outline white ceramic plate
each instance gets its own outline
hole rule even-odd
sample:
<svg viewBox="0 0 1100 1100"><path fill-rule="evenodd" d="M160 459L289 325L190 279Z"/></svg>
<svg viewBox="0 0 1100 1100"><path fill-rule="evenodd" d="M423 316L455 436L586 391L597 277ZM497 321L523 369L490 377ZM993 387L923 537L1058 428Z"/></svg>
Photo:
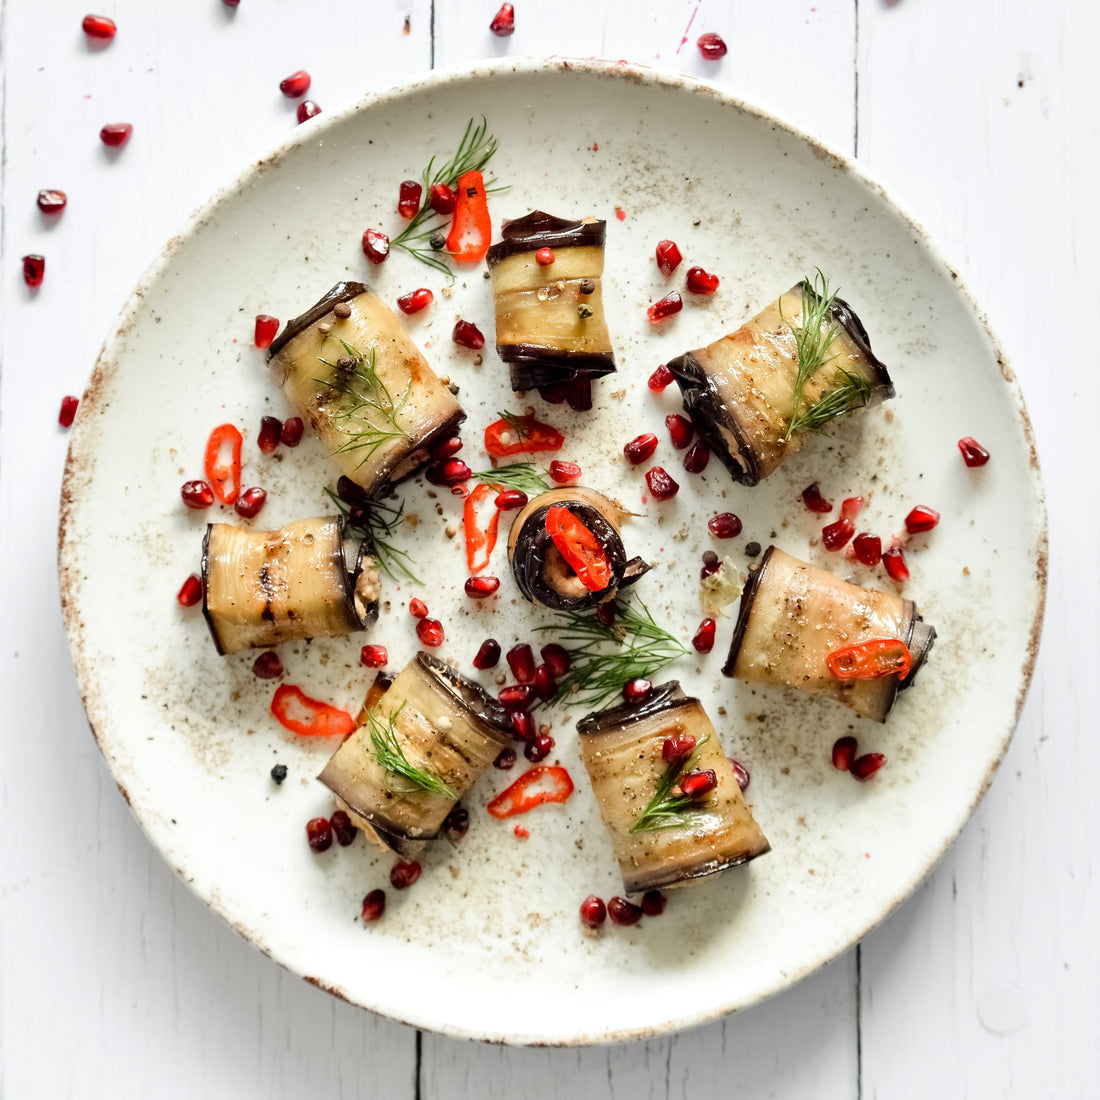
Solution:
<svg viewBox="0 0 1100 1100"><path fill-rule="evenodd" d="M779 992L850 947L912 892L965 823L998 767L1019 713L1034 662L1045 587L1045 511L1033 442L1020 392L984 319L927 237L858 167L762 112L686 78L598 62L525 61L433 75L302 127L204 207L140 282L102 353L73 430L62 498L60 568L65 618L88 716L119 787L154 844L196 893L262 951L315 984L393 1018L450 1034L516 1042L577 1043L645 1036L701 1023ZM564 456L580 462L585 480L642 513L627 529L627 548L658 563L637 588L658 619L687 641L701 617L696 597L701 552L714 547L746 566L745 543L770 541L866 583L892 583L813 544L822 522L802 507L799 490L816 480L830 499L868 495L860 526L888 537L915 503L941 510L941 526L912 543L907 591L940 633L931 660L883 728L851 717L845 708L778 689L749 688L719 675L733 621L722 621L715 651L670 669L717 719L728 750L753 772L749 795L774 850L749 866L672 896L664 916L586 939L576 916L582 897L620 893L621 883L578 756L573 711L550 712L558 757L578 781L570 803L529 814L525 842L483 805L519 773L490 772L468 800L473 826L461 844L437 843L418 885L401 895L387 888L388 860L363 844L314 856L305 843L303 823L332 806L316 775L331 749L289 739L267 713L273 684L253 678L250 655L217 658L199 611L178 608L174 593L197 564L206 514L181 507L179 484L201 474L204 439L215 424L232 419L246 431L244 481L270 491L260 527L320 512L335 472L316 442L264 458L254 444L261 414L290 415L250 340L254 314L296 315L340 278L368 279L387 301L423 284L436 292L436 305L407 326L438 370L459 382L468 416L465 459L484 469L481 430L500 408L522 409L492 348L491 289L481 270L463 270L448 300L442 278L396 252L382 268L367 268L358 241L367 225L396 229L396 185L454 147L468 119L484 114L501 145L491 170L510 190L491 199L495 224L533 208L608 219L606 300L620 373L598 383L591 415L533 403L568 436ZM684 474L661 421L679 406L674 386L658 398L644 384L656 364L729 331L817 266L858 310L899 391L891 405L840 424L754 490L736 486L715 459L702 477ZM397 669L416 651L407 599L420 594L448 630L442 654L466 669L481 639L534 640L538 617L515 593L501 546L490 571L504 578L501 597L480 605L464 598L462 540L444 537L462 502L410 484L405 504L422 522L401 537L429 585L385 588L386 607L371 635L282 647L288 682L354 710L370 678L357 659L363 641L384 642ZM643 470L623 462L621 445L644 429L662 438L657 457L683 484L674 502L643 505ZM644 314L694 263L721 275L721 290L654 329ZM832 741L850 730L890 764L863 786L829 766ZM490 334L482 365L449 340L458 314ZM657 273L652 250L663 236L678 241L686 263L670 281ZM364 893L386 885L390 904L383 922L365 928L357 918ZM743 517L743 537L717 545L705 520L728 509ZM975 435L994 455L984 470L965 469L955 440ZM282 788L268 778L274 762L290 767Z"/></svg>

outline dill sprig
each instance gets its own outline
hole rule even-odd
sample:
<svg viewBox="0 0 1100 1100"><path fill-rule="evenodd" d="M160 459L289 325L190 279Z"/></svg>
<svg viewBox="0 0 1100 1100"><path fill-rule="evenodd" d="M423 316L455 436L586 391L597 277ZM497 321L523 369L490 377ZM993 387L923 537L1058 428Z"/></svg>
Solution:
<svg viewBox="0 0 1100 1100"><path fill-rule="evenodd" d="M836 325L831 312L837 293L829 290L828 281L818 268L814 279L804 278L801 283L801 313L797 326L783 317L781 305L780 316L795 338L797 358L797 367L790 424L783 439L790 439L799 416L805 387L812 376L832 358L828 353L837 335Z"/></svg>
<svg viewBox="0 0 1100 1100"><path fill-rule="evenodd" d="M816 402L792 419L788 434L795 432L820 432L832 420L849 412L867 405L873 389L872 383L864 376L852 373L839 367L833 377L833 386Z"/></svg>
<svg viewBox="0 0 1100 1100"><path fill-rule="evenodd" d="M620 693L623 683L636 678L649 678L688 653L688 648L656 623L645 604L638 601L619 606L616 620L609 628L591 615L567 611L557 612L565 624L536 627L540 631L553 631L558 639L569 651L571 661L570 670L559 682L559 701L597 707ZM619 648L608 651L608 643Z"/></svg>
<svg viewBox="0 0 1100 1100"><path fill-rule="evenodd" d="M380 765L389 772L407 780L414 785L412 789L395 793L408 795L419 789L455 800L458 796L438 777L412 764L409 760L396 737L396 720L406 704L404 700L384 721L378 719L373 710L368 712L368 731L374 755Z"/></svg>
<svg viewBox="0 0 1100 1100"><path fill-rule="evenodd" d="M659 782L653 797L629 830L630 834L679 826L686 823L684 811L699 803L694 799L682 793L674 795L673 791L682 775L693 770L699 761L701 748L710 739L707 733L696 745L693 751L686 759L669 764Z"/></svg>
<svg viewBox="0 0 1100 1100"><path fill-rule="evenodd" d="M532 463L513 463L490 469L472 473L473 478L486 483L520 490L529 494L540 494L551 487Z"/></svg>
<svg viewBox="0 0 1100 1100"><path fill-rule="evenodd" d="M363 517L361 522L352 522L349 505L332 489L324 490L344 517L348 528L366 542L378 566L392 581L399 582L403 578L418 584L423 583L406 564L412 562L410 555L389 541L400 524L404 513L404 502L392 505L382 501L372 501L361 509Z"/></svg>

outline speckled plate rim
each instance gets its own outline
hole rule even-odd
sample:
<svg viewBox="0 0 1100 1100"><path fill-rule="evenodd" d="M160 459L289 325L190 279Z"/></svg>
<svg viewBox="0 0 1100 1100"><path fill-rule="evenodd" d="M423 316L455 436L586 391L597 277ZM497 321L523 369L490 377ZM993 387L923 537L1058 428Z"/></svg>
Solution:
<svg viewBox="0 0 1100 1100"><path fill-rule="evenodd" d="M1030 685L1038 653L1047 593L1048 533L1047 510L1034 434L1018 381L984 312L941 248L915 217L856 161L810 135L771 109L752 104L707 81L657 68L601 59L524 58L493 61L440 69L363 96L291 132L197 208L180 232L171 237L139 280L116 319L100 351L77 415L77 423L94 409L114 369L115 351L144 304L145 294L161 277L184 242L200 229L219 205L244 190L256 175L276 167L286 154L353 115L381 109L414 93L436 92L501 75L577 72L706 97L738 113L767 124L804 143L816 155L872 191L907 224L918 245L947 273L965 308L980 324L1020 422L1028 448L1029 487L1039 510L1035 588L1026 595L1034 608L1020 677L1013 722L1003 733L971 804L944 834L943 844L893 902L830 955L784 975L773 987L759 990L754 997L638 1029L608 1029L598 1036L580 1035L553 1043L534 1041L519 1034L491 1034L424 1014L395 1012L383 1005L352 998L341 988L288 965L264 948L261 937L226 911L219 896L207 896L188 880L183 868L173 867L178 877L213 911L262 953L307 982L339 998L405 1024L451 1037L510 1044L578 1046L641 1040L701 1026L769 999L837 960L896 911L930 875L971 818L996 775L1014 735ZM123 798L147 837L164 859L168 840L166 828L136 810L112 762L112 729L96 727L88 707L91 673L81 653L80 622L72 589L79 583L69 536L77 458L70 442L61 486L58 543L58 563L61 606L74 671L92 732Z"/></svg>

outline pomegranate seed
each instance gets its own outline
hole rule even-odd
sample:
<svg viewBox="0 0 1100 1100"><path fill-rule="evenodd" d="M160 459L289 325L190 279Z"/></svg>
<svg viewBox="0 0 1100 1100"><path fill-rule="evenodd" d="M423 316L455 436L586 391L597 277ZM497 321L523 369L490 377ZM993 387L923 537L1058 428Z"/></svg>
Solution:
<svg viewBox="0 0 1100 1100"><path fill-rule="evenodd" d="M680 778L679 784L684 794L693 799L700 799L715 789L718 783L717 775L713 769L692 771Z"/></svg>
<svg viewBox="0 0 1100 1100"><path fill-rule="evenodd" d="M301 441L304 429L304 425L303 420L299 417L293 417L287 419L283 424L280 434L280 442L287 447L297 447Z"/></svg>
<svg viewBox="0 0 1100 1100"><path fill-rule="evenodd" d="M24 282L29 288L39 288L43 282L46 262L44 256L37 254L28 254L22 258Z"/></svg>
<svg viewBox="0 0 1100 1100"><path fill-rule="evenodd" d="M849 771L857 750L857 739L853 736L845 736L838 739L832 747L832 766L838 771Z"/></svg>
<svg viewBox="0 0 1100 1100"><path fill-rule="evenodd" d="M209 508L214 502L213 490L205 480L194 480L184 483L181 489L181 496L186 506L195 510Z"/></svg>
<svg viewBox="0 0 1100 1100"><path fill-rule="evenodd" d="M524 747L524 755L531 763L539 763L546 759L555 746L555 741L550 735L540 734L531 741L526 743Z"/></svg>
<svg viewBox="0 0 1100 1100"><path fill-rule="evenodd" d="M495 36L506 37L514 34L514 6L510 3L503 3L489 25L490 30Z"/></svg>
<svg viewBox="0 0 1100 1100"><path fill-rule="evenodd" d="M498 642L493 639L486 639L479 648L472 662L476 669L485 670L497 666L501 653L501 648Z"/></svg>
<svg viewBox="0 0 1100 1100"><path fill-rule="evenodd" d="M652 456L656 449L658 442L657 435L650 433L646 433L636 437L624 446L624 455L631 464L636 465L640 464Z"/></svg>
<svg viewBox="0 0 1100 1100"><path fill-rule="evenodd" d="M257 444L262 453L269 454L273 453L280 442L283 426L280 420L271 416L263 416L261 420L261 424L257 439Z"/></svg>
<svg viewBox="0 0 1100 1100"><path fill-rule="evenodd" d="M369 892L364 898L362 905L361 918L364 923L377 921L383 916L385 909L385 892L381 889L376 889ZM234 7L237 0L234 0Z"/></svg>
<svg viewBox="0 0 1100 1100"><path fill-rule="evenodd" d="M454 190L444 183L435 183L430 186L428 205L437 213L443 215L450 214L454 211L457 199Z"/></svg>
<svg viewBox="0 0 1100 1100"><path fill-rule="evenodd" d="M887 762L885 755L878 753L869 753L856 758L850 765L850 774L859 781L866 781L878 772Z"/></svg>
<svg viewBox="0 0 1100 1100"><path fill-rule="evenodd" d="M252 672L258 679L275 679L281 677L285 671L282 661L277 653L269 650L258 655L253 663Z"/></svg>
<svg viewBox="0 0 1100 1100"><path fill-rule="evenodd" d="M701 579L705 578L715 573L721 568L721 564L716 554L712 551L706 551L703 556L703 567L701 571Z"/></svg>
<svg viewBox="0 0 1100 1100"><path fill-rule="evenodd" d="M390 870L390 882L394 889L403 890L414 884L419 879L421 872L421 865L416 861L398 861Z"/></svg>
<svg viewBox="0 0 1100 1100"><path fill-rule="evenodd" d="M341 475L337 483L337 494L342 500L351 505L365 505L369 503L365 493L361 486L354 482L348 477Z"/></svg>
<svg viewBox="0 0 1100 1100"><path fill-rule="evenodd" d="M403 313L410 315L417 313L429 306L434 301L434 296L431 290L427 288L419 288L399 298L396 303Z"/></svg>
<svg viewBox="0 0 1100 1100"><path fill-rule="evenodd" d="M619 896L614 896L608 901L607 910L613 923L622 926L629 926L638 923L643 914L643 910L638 906Z"/></svg>
<svg viewBox="0 0 1100 1100"><path fill-rule="evenodd" d="M79 398L71 395L67 395L62 398L58 418L59 425L64 428L70 428L73 422L79 403Z"/></svg>
<svg viewBox="0 0 1100 1100"><path fill-rule="evenodd" d="M727 46L721 36L713 32L709 32L700 36L697 42L698 49L705 60L719 60L727 54Z"/></svg>
<svg viewBox="0 0 1100 1100"><path fill-rule="evenodd" d="M330 820L330 825L338 844L344 847L351 845L355 839L356 829L352 824L349 816L344 810L336 810Z"/></svg>
<svg viewBox="0 0 1100 1100"><path fill-rule="evenodd" d="M679 487L678 483L660 466L655 466L646 473L645 478L650 491L654 498L661 501L669 499L677 494Z"/></svg>
<svg viewBox="0 0 1100 1100"><path fill-rule="evenodd" d="M547 247L539 248L535 253L536 263L540 266L549 266L553 264L556 258L552 249Z"/></svg>
<svg viewBox="0 0 1100 1100"><path fill-rule="evenodd" d="M803 490L802 497L806 507L813 512L823 514L830 512L833 506L831 502L826 501L823 497L817 484L815 483Z"/></svg>
<svg viewBox="0 0 1100 1100"><path fill-rule="evenodd" d="M222 0L223 4L228 7L235 9L239 6L240 0Z"/></svg>
<svg viewBox="0 0 1100 1100"><path fill-rule="evenodd" d="M500 703L507 711L528 711L536 700L536 693L534 687L530 684L509 685L501 690L498 697Z"/></svg>
<svg viewBox="0 0 1100 1100"><path fill-rule="evenodd" d="M468 578L465 582L464 588L467 596L472 599L485 599L495 594L500 586L500 581L497 577L485 576Z"/></svg>
<svg viewBox="0 0 1100 1100"><path fill-rule="evenodd" d="M684 760L693 752L696 746L696 738L689 734L678 734L672 737L665 739L662 745L662 758L666 763L671 764Z"/></svg>
<svg viewBox="0 0 1100 1100"><path fill-rule="evenodd" d="M509 770L515 765L517 757L514 749L506 748L501 750L494 761L493 766L500 770Z"/></svg>
<svg viewBox="0 0 1100 1100"><path fill-rule="evenodd" d="M298 123L301 124L306 122L322 113L322 110L316 102L311 100L305 100L297 105L296 115Z"/></svg>
<svg viewBox="0 0 1100 1100"><path fill-rule="evenodd" d="M465 462L452 458L427 467L424 474L426 480L432 485L452 487L468 480L473 475L470 468Z"/></svg>
<svg viewBox="0 0 1100 1100"><path fill-rule="evenodd" d="M602 899L595 895L588 895L580 905L580 921L587 929L598 930L604 923L607 916L607 909Z"/></svg>
<svg viewBox="0 0 1100 1100"><path fill-rule="evenodd" d="M990 453L972 437L965 437L959 440L957 444L967 467L974 468L983 466L989 461Z"/></svg>
<svg viewBox="0 0 1100 1100"><path fill-rule="evenodd" d="M549 472L552 479L559 484L567 484L577 481L581 476L581 468L577 463L555 460L550 463Z"/></svg>
<svg viewBox="0 0 1100 1100"><path fill-rule="evenodd" d="M614 600L609 600L598 605L595 613L596 621L609 630L616 620L617 614L617 605Z"/></svg>
<svg viewBox="0 0 1100 1100"><path fill-rule="evenodd" d="M280 90L287 98L298 98L307 92L311 84L311 78L308 72L302 70L298 70L282 80L279 85Z"/></svg>
<svg viewBox="0 0 1100 1100"><path fill-rule="evenodd" d="M661 364L653 371L648 380L648 388L654 392L662 392L670 384L674 381L674 377L672 373L665 364Z"/></svg>
<svg viewBox="0 0 1100 1100"><path fill-rule="evenodd" d="M686 288L689 292L702 295L709 295L715 293L720 284L719 276L708 273L702 268L697 266L689 269L686 276Z"/></svg>
<svg viewBox="0 0 1100 1100"><path fill-rule="evenodd" d="M570 391L572 383L565 382L542 386L538 392L543 399L549 403L554 404L560 404L565 401Z"/></svg>
<svg viewBox="0 0 1100 1100"><path fill-rule="evenodd" d="M279 321L275 316L260 314L255 316L254 335L254 344L260 350L269 348L278 333Z"/></svg>
<svg viewBox="0 0 1100 1100"><path fill-rule="evenodd" d="M910 575L902 549L898 547L894 547L882 553L882 563L888 574L892 579L898 582L903 582L909 579Z"/></svg>
<svg viewBox="0 0 1100 1100"><path fill-rule="evenodd" d="M715 641L716 629L716 621L711 618L704 618L700 624L692 640L692 644L696 651L702 653L709 653L712 649Z"/></svg>
<svg viewBox="0 0 1100 1100"><path fill-rule="evenodd" d="M656 262L661 272L666 275L671 275L683 260L680 250L675 242L666 239L660 241L656 247Z"/></svg>
<svg viewBox="0 0 1100 1100"><path fill-rule="evenodd" d="M110 147L119 147L126 143L132 134L133 126L128 123L113 123L104 125L101 129L100 136L102 143Z"/></svg>
<svg viewBox="0 0 1100 1100"><path fill-rule="evenodd" d="M703 472L708 464L711 454L711 450L708 444L703 440L699 438L689 449L684 457L684 468L688 473L697 474Z"/></svg>
<svg viewBox="0 0 1100 1100"><path fill-rule="evenodd" d="M644 915L652 917L660 916L663 912L665 908L667 898L658 890L651 890L644 894L641 906Z"/></svg>
<svg viewBox="0 0 1100 1100"><path fill-rule="evenodd" d="M88 14L83 18L82 27L85 34L91 38L110 42L115 36L117 27L113 20L105 16Z"/></svg>
<svg viewBox="0 0 1100 1100"><path fill-rule="evenodd" d="M872 567L878 564L882 557L882 549L880 537L867 533L860 533L853 541L853 551L857 560L863 564Z"/></svg>
<svg viewBox="0 0 1100 1100"><path fill-rule="evenodd" d="M383 263L388 257L390 249L390 239L386 234L369 227L363 234L361 242L363 253L370 262L377 265Z"/></svg>
<svg viewBox="0 0 1100 1100"><path fill-rule="evenodd" d="M690 420L679 414L671 414L666 417L665 422L673 446L677 449L682 449L688 446L694 434L694 427Z"/></svg>
<svg viewBox="0 0 1100 1100"><path fill-rule="evenodd" d="M405 180L400 184L397 211L402 218L409 220L414 219L419 211L422 194L422 185L414 180Z"/></svg>
<svg viewBox="0 0 1100 1100"><path fill-rule="evenodd" d="M855 528L851 520L842 518L822 528L822 541L826 549L830 551L838 551L852 538Z"/></svg>
<svg viewBox="0 0 1100 1100"><path fill-rule="evenodd" d="M266 501L267 493L263 488L253 487L242 492L234 503L234 507L238 514L244 518L249 519L255 518L263 508Z"/></svg>
<svg viewBox="0 0 1100 1100"><path fill-rule="evenodd" d="M203 585L201 577L197 574L191 574L184 581L177 595L177 601L182 606L189 607L197 605L202 598L203 592Z"/></svg>
<svg viewBox="0 0 1100 1100"><path fill-rule="evenodd" d="M307 839L310 848L315 852L319 853L327 850L332 846L333 836L330 823L325 817L319 817L310 820L306 825Z"/></svg>
<svg viewBox="0 0 1100 1100"><path fill-rule="evenodd" d="M726 539L738 536L742 531L743 527L742 522L736 514L726 512L715 515L708 522L708 528L712 535L720 539Z"/></svg>
<svg viewBox="0 0 1100 1100"><path fill-rule="evenodd" d="M388 663L388 651L385 646L377 645L365 645L361 648L360 663L364 666L370 668L380 668L385 667Z"/></svg>
<svg viewBox="0 0 1100 1100"><path fill-rule="evenodd" d="M37 198L37 205L40 211L46 214L56 215L62 212L67 204L67 196L64 191L52 189L39 190Z"/></svg>
<svg viewBox="0 0 1100 1100"><path fill-rule="evenodd" d="M474 350L479 350L485 346L485 338L476 325L471 322L459 319L455 324L452 334L453 341L458 345Z"/></svg>
<svg viewBox="0 0 1100 1100"><path fill-rule="evenodd" d="M510 723L512 730L513 739L522 742L531 743L535 740L536 732L533 721L530 715L524 711L512 711L510 715Z"/></svg>
<svg viewBox="0 0 1100 1100"><path fill-rule="evenodd" d="M625 703L633 705L641 703L648 698L652 691L652 683L646 678L635 678L625 683L622 688L622 696Z"/></svg>
<svg viewBox="0 0 1100 1100"><path fill-rule="evenodd" d="M551 674L555 679L559 679L567 674L571 666L571 658L569 652L562 646L556 643L551 643L541 648L540 654Z"/></svg>
<svg viewBox="0 0 1100 1100"><path fill-rule="evenodd" d="M462 448L463 442L460 436L453 436L444 440L433 448L432 453L433 457L438 460L449 458L458 453Z"/></svg>
<svg viewBox="0 0 1100 1100"><path fill-rule="evenodd" d="M581 377L569 384L566 396L567 403L574 411L581 412L589 411L592 407L592 393L591 378Z"/></svg>
<svg viewBox="0 0 1100 1100"><path fill-rule="evenodd" d="M497 495L494 502L497 509L502 511L506 511L521 508L528 503L528 495L519 489L506 489Z"/></svg>
<svg viewBox="0 0 1100 1100"><path fill-rule="evenodd" d="M683 302L678 292L672 292L647 308L647 316L650 323L655 324L681 311L683 307Z"/></svg>
<svg viewBox="0 0 1100 1100"><path fill-rule="evenodd" d="M841 509L841 518L845 520L852 521L857 517L864 504L864 498L860 496L847 498L842 502Z"/></svg>
<svg viewBox="0 0 1100 1100"><path fill-rule="evenodd" d="M444 629L440 621L432 618L425 618L418 622L416 628L417 637L423 645L434 648L442 645L445 639Z"/></svg>
<svg viewBox="0 0 1100 1100"><path fill-rule="evenodd" d="M940 518L939 512L927 506L916 506L908 514L905 521L907 531L912 534L930 531L938 525Z"/></svg>
<svg viewBox="0 0 1100 1100"><path fill-rule="evenodd" d="M456 805L449 812L443 823L443 831L452 842L456 842L467 834L469 826L469 811L460 805Z"/></svg>
<svg viewBox="0 0 1100 1100"><path fill-rule="evenodd" d="M558 689L555 679L548 666L543 663L536 667L533 681L536 693L543 702L550 702L555 698Z"/></svg>
<svg viewBox="0 0 1100 1100"><path fill-rule="evenodd" d="M740 762L733 758L728 758L734 775L740 789L743 793L748 788L751 778L749 771Z"/></svg>

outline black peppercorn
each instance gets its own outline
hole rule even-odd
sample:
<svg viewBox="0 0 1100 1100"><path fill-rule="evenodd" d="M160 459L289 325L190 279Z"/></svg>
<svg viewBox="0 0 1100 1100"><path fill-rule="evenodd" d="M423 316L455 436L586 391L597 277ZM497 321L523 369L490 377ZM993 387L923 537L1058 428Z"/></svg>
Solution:
<svg viewBox="0 0 1100 1100"><path fill-rule="evenodd" d="M286 765L282 764L276 764L271 770L270 774L273 781L279 786L284 781L288 773L288 769Z"/></svg>
<svg viewBox="0 0 1100 1100"><path fill-rule="evenodd" d="M432 249L436 251L440 251L445 247L446 239L442 233L436 232L438 233L433 233L429 239L429 244Z"/></svg>
<svg viewBox="0 0 1100 1100"><path fill-rule="evenodd" d="M745 550L746 556L753 558L759 555L761 551L761 546L759 542L755 541L751 541L746 545Z"/></svg>

